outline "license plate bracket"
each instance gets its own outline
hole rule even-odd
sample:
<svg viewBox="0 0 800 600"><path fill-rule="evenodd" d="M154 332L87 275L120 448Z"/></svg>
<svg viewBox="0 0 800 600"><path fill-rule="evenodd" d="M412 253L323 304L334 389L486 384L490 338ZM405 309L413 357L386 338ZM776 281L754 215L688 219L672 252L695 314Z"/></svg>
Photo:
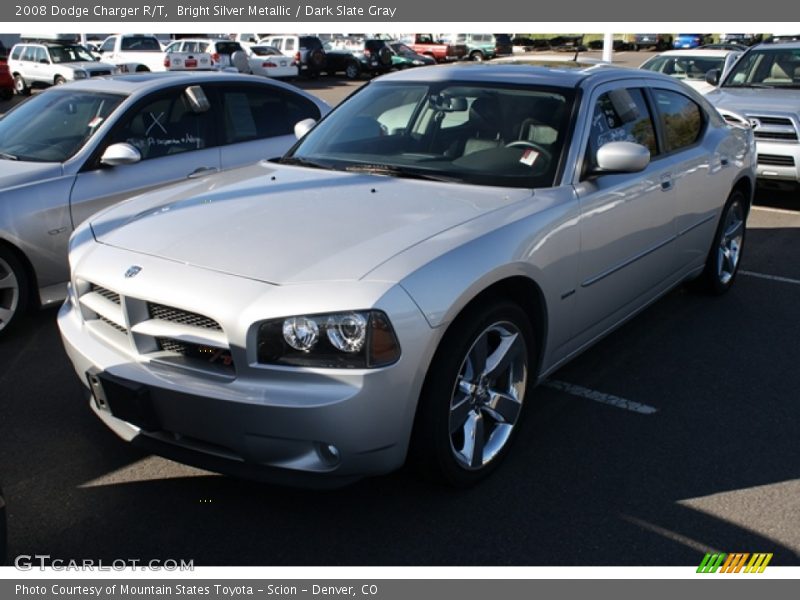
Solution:
<svg viewBox="0 0 800 600"><path fill-rule="evenodd" d="M101 410L107 410L115 417L132 424L145 431L156 431L161 429L160 423L151 398L150 393L146 386L123 379L104 372L94 373L90 371L86 375L95 405Z"/></svg>

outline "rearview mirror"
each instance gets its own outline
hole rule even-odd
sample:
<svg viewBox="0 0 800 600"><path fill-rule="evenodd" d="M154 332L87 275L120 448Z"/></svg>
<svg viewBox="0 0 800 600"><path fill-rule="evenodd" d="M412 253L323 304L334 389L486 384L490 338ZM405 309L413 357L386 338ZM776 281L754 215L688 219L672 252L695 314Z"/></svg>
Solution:
<svg viewBox="0 0 800 600"><path fill-rule="evenodd" d="M315 126L316 122L313 118L307 118L295 124L294 128L294 132L295 136L298 140L302 138Z"/></svg>
<svg viewBox="0 0 800 600"><path fill-rule="evenodd" d="M712 69L707 71L705 75L705 79L706 83L716 87L719 83L720 79L720 69Z"/></svg>
<svg viewBox="0 0 800 600"><path fill-rule="evenodd" d="M192 111L197 114L207 112L210 108L210 103L201 86L190 86L186 88L184 93L188 100Z"/></svg>
<svg viewBox="0 0 800 600"><path fill-rule="evenodd" d="M643 171L650 162L650 151L645 147L636 143L621 141L607 143L597 150L596 157L597 173L633 173Z"/></svg>
<svg viewBox="0 0 800 600"><path fill-rule="evenodd" d="M141 159L141 155L138 149L127 143L117 143L109 146L103 154L100 160L101 164L111 166L115 166L138 163Z"/></svg>

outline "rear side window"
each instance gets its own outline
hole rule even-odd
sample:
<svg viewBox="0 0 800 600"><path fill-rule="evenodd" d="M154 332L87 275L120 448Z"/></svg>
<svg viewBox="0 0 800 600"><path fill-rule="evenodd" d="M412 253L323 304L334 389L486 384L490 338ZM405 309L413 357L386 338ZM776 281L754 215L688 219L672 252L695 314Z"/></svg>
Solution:
<svg viewBox="0 0 800 600"><path fill-rule="evenodd" d="M299 40L300 47L305 49L312 50L322 48L322 44L319 38L313 37L301 37Z"/></svg>
<svg viewBox="0 0 800 600"><path fill-rule="evenodd" d="M699 138L702 132L704 123L702 110L695 102L682 94L671 91L656 89L653 90L664 134L664 147L667 152L674 151L694 144Z"/></svg>
<svg viewBox="0 0 800 600"><path fill-rule="evenodd" d="M293 134L295 124L303 119L312 118L317 120L321 117L319 111L314 103L300 96L275 88L264 86L243 86L236 88L227 87L219 89L223 105L223 142L228 144Z"/></svg>

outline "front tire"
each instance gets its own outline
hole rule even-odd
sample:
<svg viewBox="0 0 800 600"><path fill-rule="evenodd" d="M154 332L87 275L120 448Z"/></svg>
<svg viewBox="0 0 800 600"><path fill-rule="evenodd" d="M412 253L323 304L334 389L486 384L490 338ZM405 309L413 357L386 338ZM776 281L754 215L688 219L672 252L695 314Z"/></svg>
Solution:
<svg viewBox="0 0 800 600"><path fill-rule="evenodd" d="M411 443L411 459L427 478L461 487L473 485L494 471L508 452L517 429L526 396L534 380L535 356L533 331L527 316L518 305L503 299L469 308L448 330L432 362L422 390Z"/></svg>
<svg viewBox="0 0 800 600"><path fill-rule="evenodd" d="M0 335L15 324L27 307L28 295L28 284L26 272L16 256L4 248L0 246Z"/></svg>
<svg viewBox="0 0 800 600"><path fill-rule="evenodd" d="M345 74L347 78L352 80L357 79L360 75L361 70L359 65L356 61L351 61L346 65L345 70Z"/></svg>
<svg viewBox="0 0 800 600"><path fill-rule="evenodd" d="M54 85L62 85L66 83L66 79L62 76L61 75L57 75L54 79Z"/></svg>
<svg viewBox="0 0 800 600"><path fill-rule="evenodd" d="M720 295L725 293L733 286L738 270L744 246L746 230L746 223L748 204L744 194L738 190L734 190L726 202L703 272L697 281L698 286L704 290L714 295Z"/></svg>

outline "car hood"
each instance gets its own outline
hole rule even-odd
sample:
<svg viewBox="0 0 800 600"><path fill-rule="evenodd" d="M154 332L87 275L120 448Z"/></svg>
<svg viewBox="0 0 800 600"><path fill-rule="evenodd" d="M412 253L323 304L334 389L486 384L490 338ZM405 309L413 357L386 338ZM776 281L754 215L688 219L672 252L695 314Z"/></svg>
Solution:
<svg viewBox="0 0 800 600"><path fill-rule="evenodd" d="M4 191L14 187L36 182L40 182L44 180L62 175L62 165L59 163L48 163L19 161L0 159L0 191Z"/></svg>
<svg viewBox="0 0 800 600"><path fill-rule="evenodd" d="M220 173L201 180L189 180L128 201L95 217L90 224L97 240L103 244L270 283L281 284L311 281L360 279L377 266L410 247L462 223L531 197L531 190L473 186L312 169L263 163Z"/></svg>
<svg viewBox="0 0 800 600"><path fill-rule="evenodd" d="M790 113L797 114L800 110L800 94L799 90L781 89L729 88L718 88L705 96L716 108L723 108L741 114L759 114L763 112Z"/></svg>
<svg viewBox="0 0 800 600"><path fill-rule="evenodd" d="M76 61L78 62L61 63L56 65L71 68L76 70L80 69L89 71L100 70L108 70L110 67L113 71L113 65L94 61Z"/></svg>

